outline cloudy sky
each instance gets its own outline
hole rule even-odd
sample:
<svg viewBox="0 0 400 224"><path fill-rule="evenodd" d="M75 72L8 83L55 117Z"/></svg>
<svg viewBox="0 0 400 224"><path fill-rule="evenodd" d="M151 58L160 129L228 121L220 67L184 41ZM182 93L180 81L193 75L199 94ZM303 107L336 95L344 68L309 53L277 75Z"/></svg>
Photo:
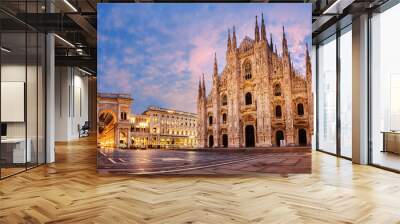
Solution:
<svg viewBox="0 0 400 224"><path fill-rule="evenodd" d="M311 4L257 4L253 3L235 4L120 4L98 4L98 92L129 93L133 97L134 103L132 108L135 113L142 113L147 107L152 105L192 112L196 112L196 105L198 81L203 72L206 77L207 93L211 87L214 51L217 55L219 72L224 68L228 28L235 26L239 45L242 40L246 35L254 39L254 32L255 16L258 15L260 24L261 13L264 13L268 42L271 33L280 53L281 49L282 28L284 24L289 47L296 68L300 71L304 71L305 44L311 45Z"/></svg>

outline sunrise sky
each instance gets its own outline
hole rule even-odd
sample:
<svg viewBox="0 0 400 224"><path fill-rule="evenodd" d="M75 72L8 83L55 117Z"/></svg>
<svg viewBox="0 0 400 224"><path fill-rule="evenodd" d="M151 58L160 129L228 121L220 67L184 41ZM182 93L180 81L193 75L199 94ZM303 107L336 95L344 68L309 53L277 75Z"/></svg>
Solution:
<svg viewBox="0 0 400 224"><path fill-rule="evenodd" d="M141 113L150 105L192 112L196 112L197 89L199 77L205 72L207 93L209 92L212 80L213 62L214 52L217 52L218 68L220 73L225 65L225 57L228 29L235 25L237 34L238 46L246 35L254 39L255 16L258 15L260 27L261 13L263 13L266 25L268 43L272 32L273 42L277 44L278 52L281 52L282 28L284 24L289 47L294 65L300 72L304 72L305 62L305 45L311 46L311 4L268 4L264 3L220 4L122 4L98 4L98 92L130 93L134 100L132 109L136 113Z"/></svg>

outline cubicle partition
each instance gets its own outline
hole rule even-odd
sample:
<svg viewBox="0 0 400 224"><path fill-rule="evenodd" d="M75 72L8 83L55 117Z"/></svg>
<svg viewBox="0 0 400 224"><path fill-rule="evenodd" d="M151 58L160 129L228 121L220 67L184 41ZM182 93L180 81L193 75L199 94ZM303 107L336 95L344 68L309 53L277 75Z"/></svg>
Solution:
<svg viewBox="0 0 400 224"><path fill-rule="evenodd" d="M0 179L4 178L37 166L45 162L45 62L46 55L45 46L45 34L31 27L7 12L0 11L0 16L3 21L9 21L12 25L5 23L0 23L0 44L1 48L0 65L0 103L1 142L0 147ZM20 2L21 11L29 13L34 13L40 11L40 1L33 2Z"/></svg>

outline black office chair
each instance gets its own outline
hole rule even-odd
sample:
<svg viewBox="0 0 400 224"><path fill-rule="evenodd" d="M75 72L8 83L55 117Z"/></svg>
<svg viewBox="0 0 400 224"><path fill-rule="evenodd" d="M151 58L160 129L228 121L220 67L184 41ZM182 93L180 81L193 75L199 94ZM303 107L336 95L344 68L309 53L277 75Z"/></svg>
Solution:
<svg viewBox="0 0 400 224"><path fill-rule="evenodd" d="M79 130L79 138L82 137L87 137L89 134L90 125L89 121L85 121L84 125L81 127L79 127L81 125L78 125Z"/></svg>

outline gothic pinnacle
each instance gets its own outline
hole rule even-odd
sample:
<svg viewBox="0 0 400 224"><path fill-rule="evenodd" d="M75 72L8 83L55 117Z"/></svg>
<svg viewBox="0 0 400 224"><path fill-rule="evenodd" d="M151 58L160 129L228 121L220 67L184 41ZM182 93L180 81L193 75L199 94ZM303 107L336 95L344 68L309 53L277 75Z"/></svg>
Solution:
<svg viewBox="0 0 400 224"><path fill-rule="evenodd" d="M272 50L273 48L273 42L272 33L270 33L270 46Z"/></svg>
<svg viewBox="0 0 400 224"><path fill-rule="evenodd" d="M266 40L266 32L264 20L263 13L262 15L261 30L261 38L262 40Z"/></svg>
<svg viewBox="0 0 400 224"><path fill-rule="evenodd" d="M218 71L217 62L216 53L215 51L214 58L214 76L218 76Z"/></svg>
<svg viewBox="0 0 400 224"><path fill-rule="evenodd" d="M257 16L256 14L255 25L255 40L257 43L260 39L259 34L260 36L259 31Z"/></svg>
<svg viewBox="0 0 400 224"><path fill-rule="evenodd" d="M231 47L231 42L230 33L230 29L228 29L228 51Z"/></svg>
<svg viewBox="0 0 400 224"><path fill-rule="evenodd" d="M237 50L236 49L237 45L236 41L236 37L235 26L233 26L233 30L232 43L233 47L232 45L233 49Z"/></svg>

